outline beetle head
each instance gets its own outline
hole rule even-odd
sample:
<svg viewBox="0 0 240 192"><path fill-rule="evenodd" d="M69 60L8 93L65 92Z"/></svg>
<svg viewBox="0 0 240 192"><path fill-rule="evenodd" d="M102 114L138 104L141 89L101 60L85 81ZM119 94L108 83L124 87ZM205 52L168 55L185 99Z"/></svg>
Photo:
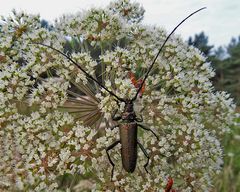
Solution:
<svg viewBox="0 0 240 192"><path fill-rule="evenodd" d="M134 108L133 110L133 101L132 100L128 100L128 98L125 102L125 107L124 112L133 112Z"/></svg>

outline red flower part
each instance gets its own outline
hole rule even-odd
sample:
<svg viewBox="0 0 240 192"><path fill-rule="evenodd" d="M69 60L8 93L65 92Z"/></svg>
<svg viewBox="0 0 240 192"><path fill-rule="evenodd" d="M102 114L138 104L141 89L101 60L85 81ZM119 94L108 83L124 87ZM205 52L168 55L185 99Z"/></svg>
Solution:
<svg viewBox="0 0 240 192"><path fill-rule="evenodd" d="M136 76L135 78L134 72L133 74L130 70L128 73L128 74L131 81L134 86L136 87L137 83Z"/></svg>
<svg viewBox="0 0 240 192"><path fill-rule="evenodd" d="M141 85L143 81L143 79L140 79L136 80L135 74L130 71L128 72L129 76L129 77L132 83L135 87L135 88L139 88ZM140 98L141 97L145 89L145 83L144 83L139 93Z"/></svg>
<svg viewBox="0 0 240 192"><path fill-rule="evenodd" d="M173 181L173 180L170 176L168 179L168 182L165 188L165 192L173 192L176 190L170 190L172 189Z"/></svg>

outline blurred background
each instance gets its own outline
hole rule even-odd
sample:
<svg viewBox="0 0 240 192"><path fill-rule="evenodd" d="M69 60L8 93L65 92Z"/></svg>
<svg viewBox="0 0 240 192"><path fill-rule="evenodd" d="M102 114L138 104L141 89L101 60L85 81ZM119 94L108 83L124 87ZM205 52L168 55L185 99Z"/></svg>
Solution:
<svg viewBox="0 0 240 192"><path fill-rule="evenodd" d="M176 33L181 35L189 45L193 45L201 50L215 70L216 74L212 81L216 90L225 91L229 93L237 105L236 112L240 112L240 1L238 0L174 0L137 0L145 8L145 16L143 22L145 24L155 25L163 27L170 31L186 16L190 13L202 7L208 8L196 15L179 28ZM0 15L7 16L11 14L12 9L27 11L27 13L40 14L42 21L42 26L51 29L55 19L63 14L72 13L79 11L86 10L92 7L104 7L110 4L110 0L103 0L99 1L91 0L71 0L67 1L47 0L36 1L30 0L11 0L5 1L1 0L0 9ZM232 128L232 132L223 138L224 152L225 153L223 171L215 181L216 191L227 191L240 192L240 118L238 117L235 124Z"/></svg>

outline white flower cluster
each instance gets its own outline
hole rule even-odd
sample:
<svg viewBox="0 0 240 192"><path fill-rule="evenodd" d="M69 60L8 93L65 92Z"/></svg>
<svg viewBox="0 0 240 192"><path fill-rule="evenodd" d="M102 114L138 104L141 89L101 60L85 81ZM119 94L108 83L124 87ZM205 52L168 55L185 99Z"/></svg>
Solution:
<svg viewBox="0 0 240 192"><path fill-rule="evenodd" d="M143 123L158 135L159 141L150 132L139 129L138 139L146 149L150 157L148 169L151 174L147 174L143 167L147 160L142 152L138 150L137 169L131 174L127 173L122 169L120 149L122 145L118 145L109 152L115 166L113 181L111 181L111 165L108 160L105 149L115 141L119 139L119 129L112 130L108 128L115 124L111 119L113 113L117 108L120 115L123 110L125 104L118 101L105 90L87 77L79 68L58 52L50 48L36 43L46 44L66 53L83 68L86 72L119 97L125 99L133 98L141 81L167 35L166 31L160 28L141 25L144 9L137 4L126 0L120 0L111 3L106 9L92 9L86 12L65 16L59 19L51 30L41 28L39 16L30 15L14 12L12 17L4 18L0 28L0 183L0 190L40 191L69 190L73 189L77 179L89 179L90 183L96 183L91 190L96 191L164 191L170 177L174 180L173 188L180 191L212 191L213 177L221 170L223 151L221 144L221 138L229 129L233 122L235 106L232 100L227 93L215 91L210 80L214 75L214 71L200 51L184 43L180 37L172 36L159 56L143 87L142 94L135 102L136 113L143 116ZM73 41L79 44L79 50L67 50L66 43Z"/></svg>
<svg viewBox="0 0 240 192"><path fill-rule="evenodd" d="M83 174L86 170L85 164L87 164L86 159L90 159L92 156L92 151L96 153L95 145L93 141L96 131L90 129L82 126L80 122L74 122L74 119L67 113L55 111L55 112L44 115L38 112L33 112L28 116L17 114L8 119L11 123L8 124L0 130L1 144L0 157L0 176L1 180L0 187L12 190L23 190L29 187L36 191L45 190L52 190L58 187L56 179L57 177L66 173L71 174Z"/></svg>
<svg viewBox="0 0 240 192"><path fill-rule="evenodd" d="M72 57L81 67L84 67L84 70L89 74L93 76L94 76L95 72L95 67L97 66L97 62L93 60L89 54L85 53L74 53L73 52ZM87 85L87 80L86 76L82 71L78 69L77 75L76 76L76 80L74 81L78 82L83 81L85 85L86 83ZM75 68L77 68L76 66Z"/></svg>
<svg viewBox="0 0 240 192"><path fill-rule="evenodd" d="M136 23L140 22L143 18L145 10L144 9L139 3L135 2L132 3L128 0L118 0L120 1L115 1L111 2L109 6L107 7L114 13L116 13L120 15L125 19L128 21L126 22Z"/></svg>
<svg viewBox="0 0 240 192"><path fill-rule="evenodd" d="M79 17L74 16L70 15L65 15L61 20L56 22L56 24L59 30L64 30L65 34L70 35L74 37L77 35L81 35L81 38L89 41L93 47L97 42L97 44L102 43L107 43L108 41L112 41L120 39L123 35L124 31L124 27L122 23L121 18L116 15L112 15L112 12L109 11L105 9L92 9L88 11L87 11L82 14L78 14ZM66 26L62 24L66 22L69 29L67 30L66 31Z"/></svg>
<svg viewBox="0 0 240 192"><path fill-rule="evenodd" d="M97 9L93 9L86 13L86 15L82 21L83 37L92 41L93 42L102 42L114 39L119 39L121 36L122 26L121 22L117 16L111 15L111 13L105 10Z"/></svg>
<svg viewBox="0 0 240 192"><path fill-rule="evenodd" d="M56 28L60 31L66 35L68 35L70 34L75 37L79 37L82 33L81 28L82 30L81 23L83 18L83 14L81 12L73 15L67 14L69 15L64 15L55 21L55 28Z"/></svg>
<svg viewBox="0 0 240 192"><path fill-rule="evenodd" d="M69 86L69 82L63 82L63 80L55 78L48 78L41 84L39 83L35 89L34 87L31 91L31 93L29 96L29 102L30 106L34 105L35 104L40 105L40 110L44 112L46 108L57 108L57 106L62 105L63 105L67 98L67 90Z"/></svg>
<svg viewBox="0 0 240 192"><path fill-rule="evenodd" d="M29 86L33 84L34 81L30 80L30 78L26 73L23 68L19 67L19 65L15 63L12 63L11 66L5 66L1 69L2 71L0 74L0 89L5 98L12 99L20 100L27 94L28 88Z"/></svg>
<svg viewBox="0 0 240 192"><path fill-rule="evenodd" d="M106 69L105 74L106 78L110 78L109 79L106 84L107 87L111 90L113 86L112 83L114 84L116 91L117 89L117 94L122 98L132 98L136 92L136 90L134 86L131 82L130 78L125 78L129 76L129 71L135 72L137 68L137 62L135 59L134 55L130 55L132 54L130 50L119 48L121 47L115 47L117 48L113 51L106 51L106 53L101 55L100 57L102 65L105 65Z"/></svg>

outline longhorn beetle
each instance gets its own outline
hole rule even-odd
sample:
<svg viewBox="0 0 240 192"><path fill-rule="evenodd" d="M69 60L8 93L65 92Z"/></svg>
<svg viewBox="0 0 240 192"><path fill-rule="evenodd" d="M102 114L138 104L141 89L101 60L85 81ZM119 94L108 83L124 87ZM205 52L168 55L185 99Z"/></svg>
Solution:
<svg viewBox="0 0 240 192"><path fill-rule="evenodd" d="M119 126L120 132L120 140L115 141L115 142L106 148L107 157L112 166L111 178L112 180L115 165L111 159L109 153L110 150L114 148L117 144L121 143L121 154L123 167L126 171L130 173L134 172L136 166L137 158L137 145L139 146L146 157L147 161L144 166L144 168L148 174L147 166L149 162L149 156L141 143L138 141L137 136L138 126L145 130L150 131L154 134L155 137L159 140L158 136L150 129L138 123L138 122L142 122L142 118L137 118L134 109L134 103L142 89L146 80L156 61L163 48L170 37L180 25L193 15L207 7L204 7L194 12L189 15L178 24L171 32L167 37L163 43L154 59L141 82L140 86L139 86L135 95L132 99L126 99L118 97L116 94L109 90L102 84L96 79L85 71L80 65L69 56L57 49L51 46L40 43L32 43L50 48L62 55L75 65L90 79L96 83L102 88L106 91L118 101L126 103L121 116L116 116L117 110L113 113L112 118L113 121L122 121L117 125L112 127L111 130Z"/></svg>

